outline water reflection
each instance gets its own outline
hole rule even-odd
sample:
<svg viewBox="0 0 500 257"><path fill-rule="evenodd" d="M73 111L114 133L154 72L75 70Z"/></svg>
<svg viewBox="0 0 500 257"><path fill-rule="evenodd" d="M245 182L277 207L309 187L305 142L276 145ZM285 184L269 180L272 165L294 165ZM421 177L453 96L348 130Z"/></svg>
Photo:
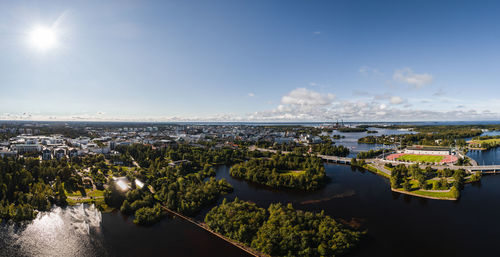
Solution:
<svg viewBox="0 0 500 257"><path fill-rule="evenodd" d="M0 228L0 245L2 250L0 256L88 256L105 255L105 250L100 243L99 237L102 218L101 213L93 206L87 206L81 205L63 209L59 207L55 207L49 212L39 213L36 218L32 221L19 224L3 224Z"/></svg>
<svg viewBox="0 0 500 257"><path fill-rule="evenodd" d="M321 190L306 193L289 190L274 190L229 177L229 167L223 166L217 168L217 177L227 179L236 189L227 198L239 197L240 199L252 201L262 207L267 207L271 202L293 203L294 208L318 212L323 211L339 220L354 221L363 229L368 229L368 236L359 249L349 256L494 256L496 243L499 239L500 223L498 219L500 212L498 201L500 197L500 175L485 176L481 183L465 186L459 201L443 201L423 199L392 192L388 180L368 172L341 165L325 164L326 172L331 181ZM82 206L64 208L55 208L49 213L39 214L35 220L21 225L3 224L0 228L0 256L84 256L204 256L245 256L244 252L183 220L168 217L152 227L140 227L133 224L131 219L116 213L101 214L92 206ZM199 217L203 218L203 212Z"/></svg>

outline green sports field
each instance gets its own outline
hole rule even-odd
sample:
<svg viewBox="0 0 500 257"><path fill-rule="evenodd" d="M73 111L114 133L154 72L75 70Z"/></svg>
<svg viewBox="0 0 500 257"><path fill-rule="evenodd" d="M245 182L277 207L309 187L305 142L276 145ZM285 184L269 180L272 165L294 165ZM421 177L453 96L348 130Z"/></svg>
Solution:
<svg viewBox="0 0 500 257"><path fill-rule="evenodd" d="M438 163L442 161L445 157L444 156L426 155L404 154L406 155L400 156L402 157L397 158L397 160L402 161L406 161L424 163Z"/></svg>

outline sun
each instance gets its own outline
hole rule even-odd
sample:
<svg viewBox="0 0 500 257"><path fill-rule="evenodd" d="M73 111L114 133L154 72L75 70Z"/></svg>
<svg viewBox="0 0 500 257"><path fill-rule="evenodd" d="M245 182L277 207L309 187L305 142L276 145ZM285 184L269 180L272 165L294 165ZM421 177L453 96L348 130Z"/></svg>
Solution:
<svg viewBox="0 0 500 257"><path fill-rule="evenodd" d="M48 50L56 47L58 42L57 39L57 34L55 30L49 27L38 26L33 29L29 34L29 43L35 48L42 51Z"/></svg>

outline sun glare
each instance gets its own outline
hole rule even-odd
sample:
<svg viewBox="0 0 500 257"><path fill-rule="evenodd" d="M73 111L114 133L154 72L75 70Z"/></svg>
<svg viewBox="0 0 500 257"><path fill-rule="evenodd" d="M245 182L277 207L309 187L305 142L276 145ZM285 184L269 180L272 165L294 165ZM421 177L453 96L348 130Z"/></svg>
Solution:
<svg viewBox="0 0 500 257"><path fill-rule="evenodd" d="M42 51L47 50L53 48L58 45L57 44L57 35L53 28L40 26L35 28L29 33L29 41L31 45L37 49Z"/></svg>

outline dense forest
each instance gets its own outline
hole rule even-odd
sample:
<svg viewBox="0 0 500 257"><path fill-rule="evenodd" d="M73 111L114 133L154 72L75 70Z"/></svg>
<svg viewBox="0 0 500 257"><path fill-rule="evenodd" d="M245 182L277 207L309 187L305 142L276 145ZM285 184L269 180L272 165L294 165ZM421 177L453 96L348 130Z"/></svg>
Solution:
<svg viewBox="0 0 500 257"><path fill-rule="evenodd" d="M337 129L338 132L348 133L353 132L364 132L368 130L364 127L345 127Z"/></svg>
<svg viewBox="0 0 500 257"><path fill-rule="evenodd" d="M358 143L377 144L398 144L400 143L404 146L410 146L416 144L423 145L446 146L466 146L465 138L475 137L482 134L481 126L470 126L466 125L454 126L444 126L423 126L411 127L414 131L419 132L414 134L390 135L368 136L358 139ZM402 128L400 125L393 128ZM490 129L494 129L497 127L493 127ZM402 127L406 128L408 127L404 126Z"/></svg>
<svg viewBox="0 0 500 257"><path fill-rule="evenodd" d="M351 230L323 213L314 213L295 210L291 205L271 204L267 210L258 207L253 203L241 201L237 198L232 202L224 202L220 205L213 208L205 217L205 223L215 231L264 253L273 256L339 256L346 253L357 245L363 233Z"/></svg>
<svg viewBox="0 0 500 257"><path fill-rule="evenodd" d="M160 207L162 205L172 210L189 215L195 214L203 207L216 201L219 197L232 191L232 186L223 179L218 181L214 178L215 172L211 164L225 164L245 159L250 155L262 156L261 152L247 152L229 149L214 149L184 145L175 145L170 147L154 149L150 146L142 145L134 145L120 148L124 155L131 155L142 167L134 174L128 174L129 180L139 179L147 184L142 189L136 188L135 183L132 184L134 189L125 194L111 185L105 193L105 199L107 204L135 217L134 223L147 225L154 223L165 214Z"/></svg>
<svg viewBox="0 0 500 257"><path fill-rule="evenodd" d="M70 187L78 187L80 182L76 176L75 171L64 161L51 161L41 162L36 159L30 158L22 159L4 158L0 160L0 219L19 221L24 220L29 220L35 218L37 211L47 211L55 204L63 206L67 204L63 183Z"/></svg>
<svg viewBox="0 0 500 257"><path fill-rule="evenodd" d="M361 152L358 153L356 157L358 159L367 159L374 158L378 156L384 154L382 153L387 153L391 151L392 150L384 149L380 149L378 150L372 150Z"/></svg>
<svg viewBox="0 0 500 257"><path fill-rule="evenodd" d="M237 164L230 168L230 175L272 187L279 188L290 188L304 190L316 190L324 185L326 177L325 170L322 163L322 160L316 157L291 154L276 154L268 158L255 158L248 161Z"/></svg>
<svg viewBox="0 0 500 257"><path fill-rule="evenodd" d="M315 154L323 155L338 156L344 157L348 155L350 151L349 148L345 147L342 145L334 145L330 140L329 142L316 144L313 144L306 146L303 145L292 148L294 153L299 155L308 153Z"/></svg>
<svg viewBox="0 0 500 257"><path fill-rule="evenodd" d="M373 144L384 144L388 145L393 144L400 144L400 143L404 146L410 146L415 144L422 145L445 146L465 146L465 142L464 138L472 137L480 135L482 132L479 130L451 130L442 132L410 134L394 135L368 136L358 139L358 143Z"/></svg>
<svg viewBox="0 0 500 257"><path fill-rule="evenodd" d="M159 148L154 148L149 145L135 144L131 146L120 146L116 149L121 153L133 157L141 167L148 168L151 166L156 167L164 167L171 161L187 160L191 162L191 169L199 170L203 168L204 164L209 164L214 165L223 164L227 165L239 162L251 158L269 156L269 153L267 153L256 151L248 151L244 149L219 148L203 146L193 146L186 144L176 144L169 147Z"/></svg>

